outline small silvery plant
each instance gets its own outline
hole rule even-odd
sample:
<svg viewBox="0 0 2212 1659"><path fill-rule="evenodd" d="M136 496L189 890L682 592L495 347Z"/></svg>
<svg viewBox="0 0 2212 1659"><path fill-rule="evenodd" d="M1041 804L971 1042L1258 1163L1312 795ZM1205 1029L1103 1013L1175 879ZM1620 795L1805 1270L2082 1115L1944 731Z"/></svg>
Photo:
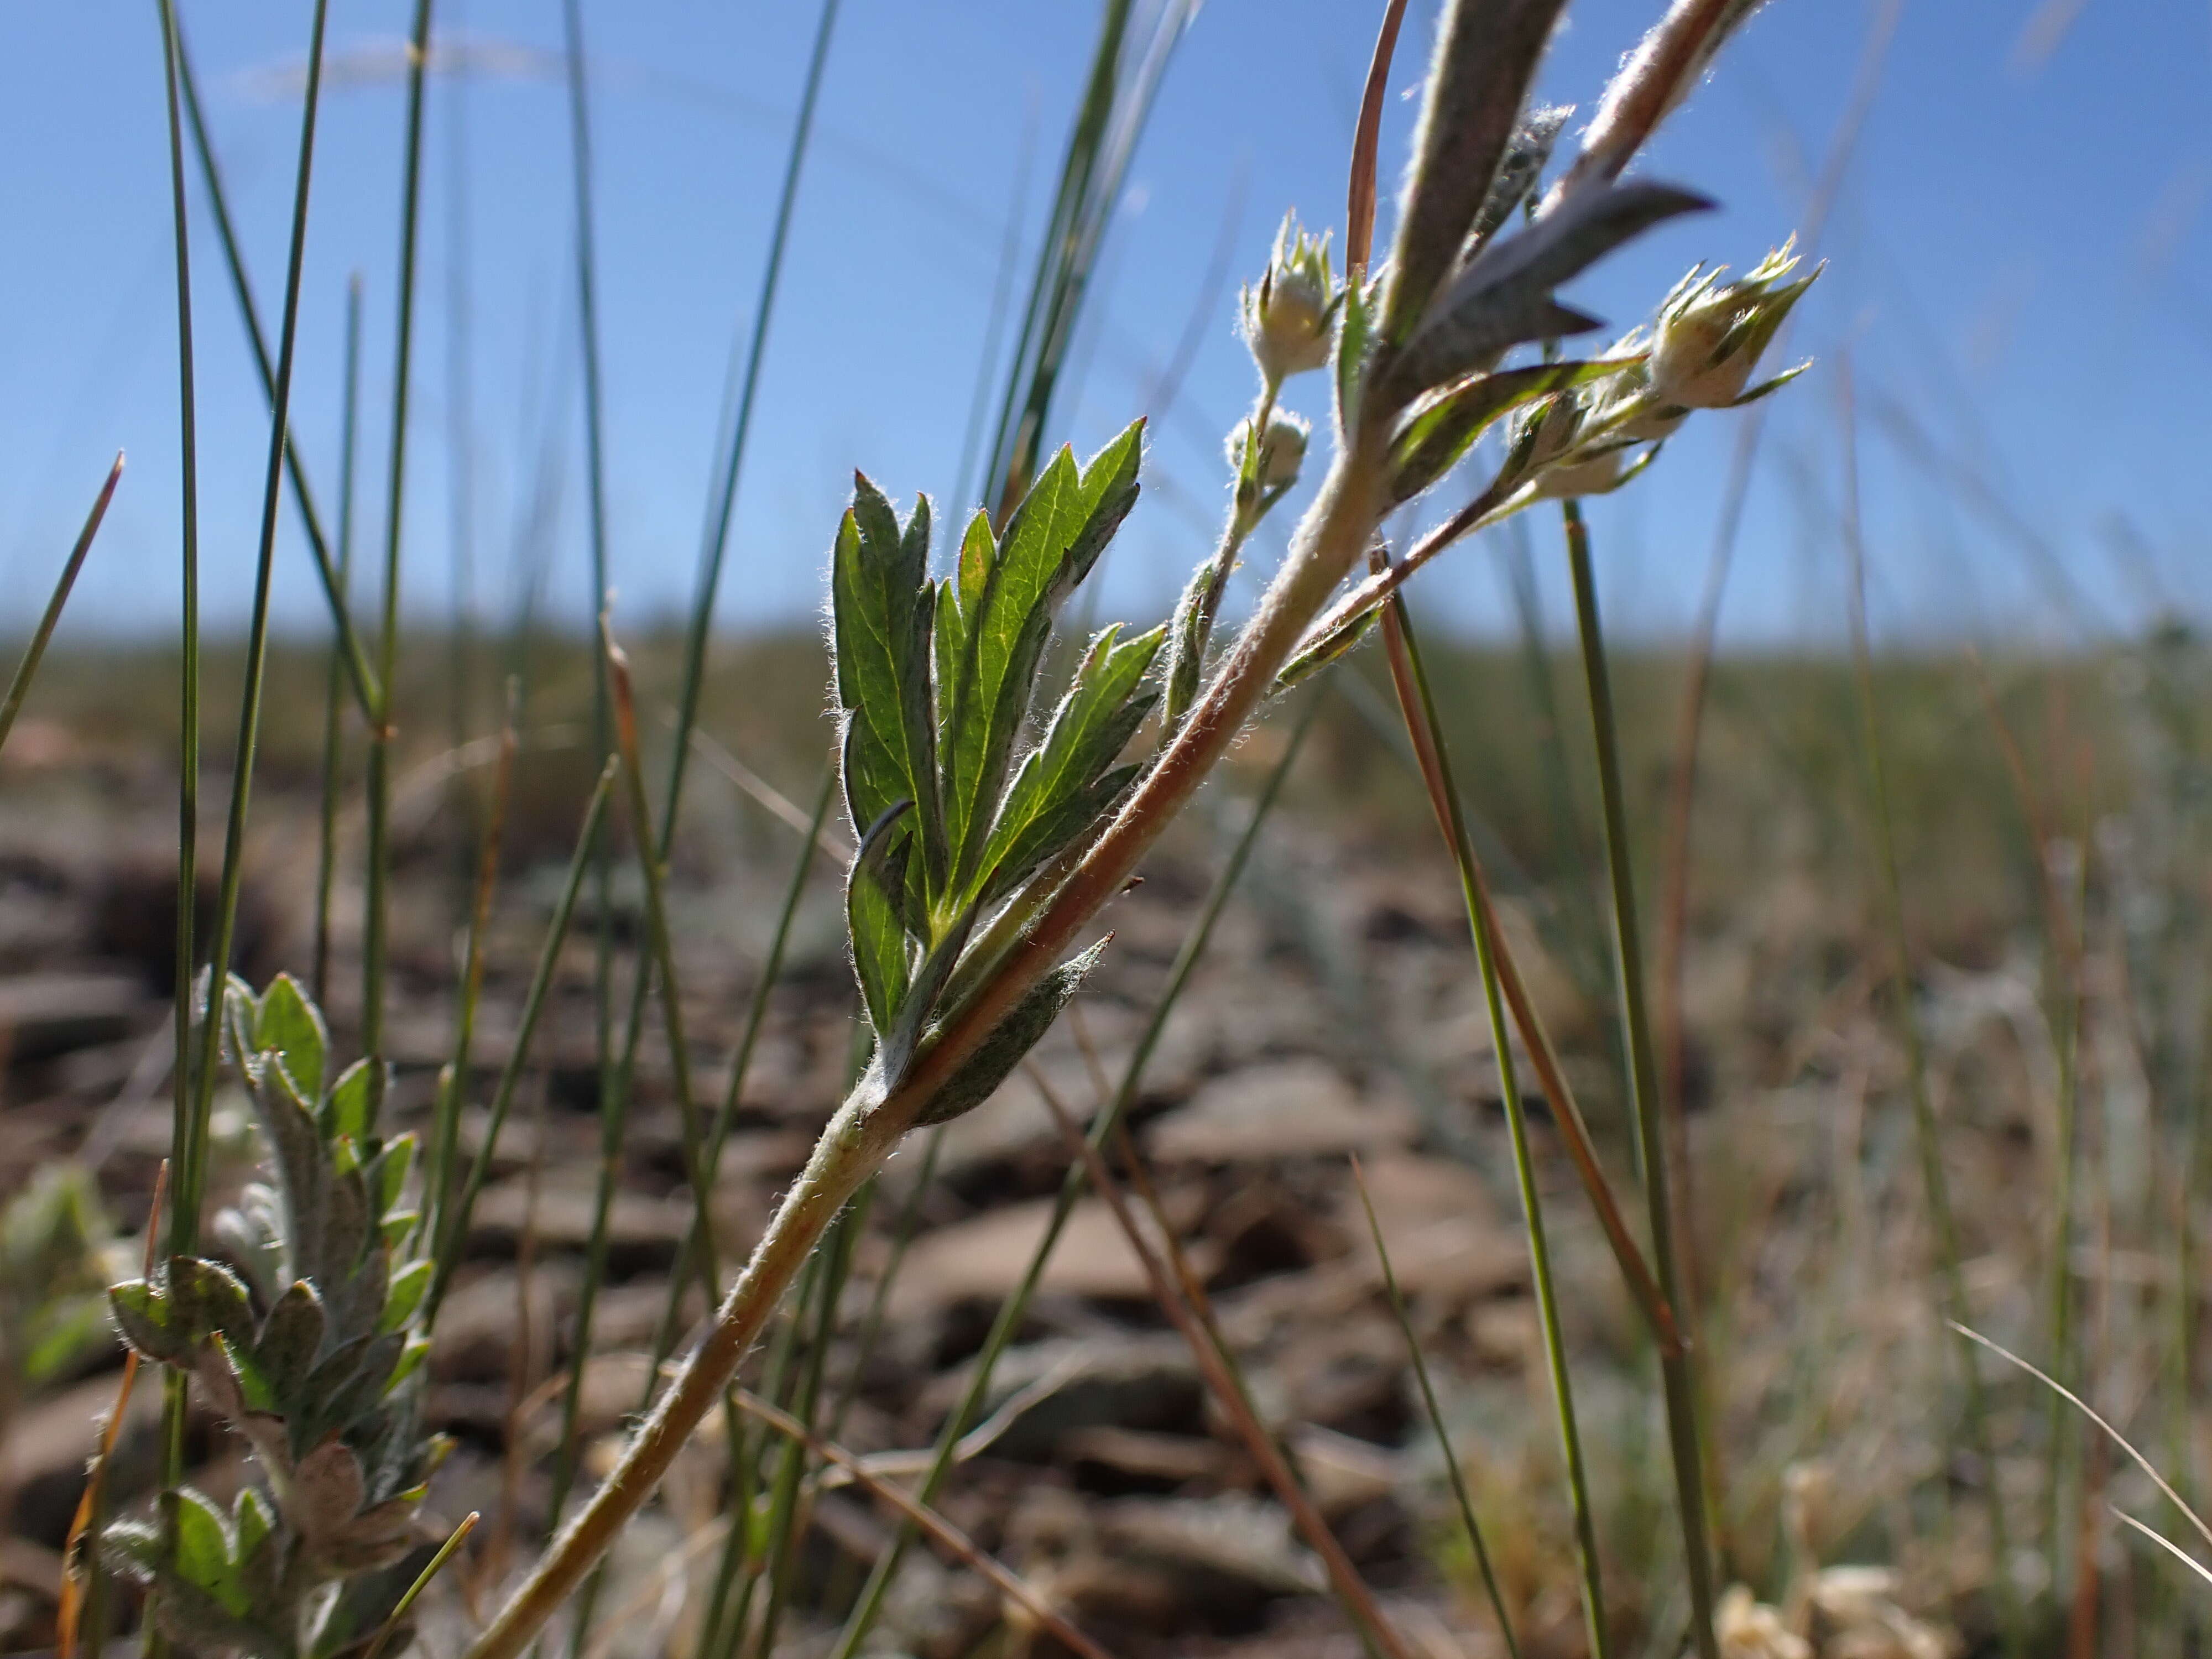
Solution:
<svg viewBox="0 0 2212 1659"><path fill-rule="evenodd" d="M149 1617L183 1649L266 1659L331 1659L368 1644L406 1587L387 1573L421 1541L416 1516L425 1482L445 1443L421 1431L406 1382L424 1359L428 1340L415 1327L433 1264L404 1256L418 1218L401 1204L416 1145L411 1134L381 1141L367 1129L371 1076L367 1060L331 1076L323 1017L293 980L279 975L260 997L234 979L225 1003L224 1042L252 1101L270 1182L250 1183L211 1227L221 1256L171 1255L151 1278L114 1285L108 1299L118 1328L143 1358L186 1374L210 1410L249 1445L261 1484L245 1486L228 1510L189 1486L161 1492L153 1518L117 1521L100 1536L109 1567L148 1586Z"/></svg>

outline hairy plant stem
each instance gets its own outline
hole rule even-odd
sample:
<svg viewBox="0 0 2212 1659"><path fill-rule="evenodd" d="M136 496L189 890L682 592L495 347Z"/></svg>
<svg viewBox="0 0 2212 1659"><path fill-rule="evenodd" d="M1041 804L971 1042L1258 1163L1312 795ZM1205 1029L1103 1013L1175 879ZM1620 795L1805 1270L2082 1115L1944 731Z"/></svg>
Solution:
<svg viewBox="0 0 2212 1659"><path fill-rule="evenodd" d="M1318 696L1309 699L1291 729L1283 753L1252 803L1249 815L1186 933L1115 1089L1097 1104L1089 1132L1088 1145L1102 1151L1132 1106L1154 1050L1245 865L1321 707ZM922 1504L933 1503L960 1453L961 1443L982 1409L1000 1358L1020 1327L1064 1228L1088 1183L1088 1169L1076 1162L1066 1172L1044 1231L1014 1291L1003 1299L972 1365L968 1386L941 1425L930 1464L915 1494ZM909 1522L878 1557L846 1621L830 1659L852 1659L867 1636L904 1554L921 1533Z"/></svg>
<svg viewBox="0 0 2212 1659"><path fill-rule="evenodd" d="M1628 1059L1629 1094L1659 1285L1686 1336L1691 1338L1690 1310L1682 1303L1653 1044L1644 985L1642 951L1612 692L1605 654L1587 528L1575 501L1562 505L1597 761L1604 841L1611 891L1616 970ZM1692 1634L1699 1659L1718 1659L1705 1458L1697 1387L1687 1344L1658 1354L1692 1610Z"/></svg>
<svg viewBox="0 0 2212 1659"><path fill-rule="evenodd" d="M841 1206L881 1164L943 1084L1125 884L1141 856L1183 807L1260 704L1304 630L1369 543L1387 501L1380 439L1366 439L1337 457L1294 542L1292 553L1179 734L1133 791L1131 799L1019 942L893 1087L865 1079L839 1109L715 1316L710 1328L607 1479L466 1654L466 1659L514 1659L595 1563L659 1482L677 1451L723 1393L791 1279Z"/></svg>

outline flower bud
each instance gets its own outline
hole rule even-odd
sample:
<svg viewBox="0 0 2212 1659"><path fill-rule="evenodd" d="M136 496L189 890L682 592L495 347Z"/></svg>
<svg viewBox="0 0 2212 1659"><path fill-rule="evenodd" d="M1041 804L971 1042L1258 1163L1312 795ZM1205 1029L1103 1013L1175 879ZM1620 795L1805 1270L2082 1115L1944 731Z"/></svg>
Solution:
<svg viewBox="0 0 2212 1659"><path fill-rule="evenodd" d="M1721 283L1722 270L1693 270L1661 304L1648 370L1653 395L1662 404L1688 409L1729 407L1745 398L1751 374L1790 310L1820 273L1820 268L1793 283L1782 282L1797 264L1791 240L1737 283Z"/></svg>
<svg viewBox="0 0 2212 1659"><path fill-rule="evenodd" d="M1243 288L1240 294L1241 331L1265 380L1276 386L1289 376L1325 366L1330 355L1334 287L1329 267L1327 234L1316 240L1300 230L1294 214L1286 217L1278 234L1267 269L1257 285Z"/></svg>
<svg viewBox="0 0 2212 1659"><path fill-rule="evenodd" d="M1567 500L1581 496L1609 493L1627 481L1627 448L1624 447L1601 450L1586 459L1572 459L1547 468L1536 479L1535 498L1541 500Z"/></svg>
<svg viewBox="0 0 2212 1659"><path fill-rule="evenodd" d="M1261 441L1255 480L1262 493L1286 488L1298 478L1310 430L1306 421L1287 410L1273 410ZM1232 429L1228 444L1228 460L1232 470L1241 480L1244 474L1253 421L1248 417Z"/></svg>

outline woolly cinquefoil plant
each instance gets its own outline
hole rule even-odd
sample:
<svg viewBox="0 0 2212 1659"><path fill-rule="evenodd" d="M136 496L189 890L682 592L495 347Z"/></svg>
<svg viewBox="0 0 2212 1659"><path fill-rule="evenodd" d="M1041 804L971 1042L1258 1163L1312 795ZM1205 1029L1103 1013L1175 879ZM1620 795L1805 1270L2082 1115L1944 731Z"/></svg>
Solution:
<svg viewBox="0 0 2212 1659"><path fill-rule="evenodd" d="M1600 326L1554 291L1632 237L1709 204L1689 191L1620 175L1753 6L1746 0L1679 0L1609 87L1573 163L1532 209L1565 115L1530 106L1532 82L1565 0L1446 0L1390 252L1370 269L1362 225L1348 225L1347 270L1333 275L1324 245L1289 223L1239 312L1261 388L1228 445L1235 478L1227 526L1164 630L1090 641L1068 690L1039 726L1036 684L1058 614L1137 496L1142 427L1128 428L1085 465L1062 449L999 526L971 519L946 572L933 574L928 502L900 522L884 495L862 478L834 538L831 608L846 801L860 844L847 884L853 958L877 1044L864 1076L836 1111L707 1330L607 1477L471 1649L468 1659L514 1659L586 1576L724 1391L826 1226L910 1129L949 1120L981 1102L1043 1035L1103 945L1070 956L1267 699L1356 644L1404 574L1470 532L1540 499L1614 485L1651 450L1638 423L1720 400L1706 395L1771 338L1724 325L1685 380L1656 380L1652 349L1637 340L1590 359L1550 360L1536 348ZM1327 368L1328 461L1283 563L1232 643L1212 641L1224 587L1255 523L1285 495L1316 447L1305 421L1277 406L1286 382ZM1395 563L1378 533L1387 514L1452 485L1485 434L1510 422L1504 462L1438 529ZM1694 279L1673 329L1704 325L1723 290ZM1729 290L1738 310L1770 317L1785 291L1764 268L1758 292ZM1139 759L1126 757L1158 699L1158 741Z"/></svg>
<svg viewBox="0 0 2212 1659"><path fill-rule="evenodd" d="M171 1255L152 1278L114 1285L108 1300L120 1332L145 1359L187 1373L209 1408L249 1445L261 1484L243 1486L228 1510L189 1486L161 1492L153 1518L115 1522L100 1538L109 1567L149 1587L149 1616L185 1650L272 1659L333 1659L372 1642L408 1585L387 1572L420 1541L416 1517L423 1485L445 1443L422 1432L404 1383L425 1357L428 1342L414 1328L433 1264L402 1257L417 1217L399 1205L416 1146L411 1134L380 1142L368 1129L369 1062L328 1076L329 1042L320 1013L291 978L279 976L261 997L233 980L225 1006L224 1042L253 1102L270 1182L251 1183L212 1227L222 1258Z"/></svg>

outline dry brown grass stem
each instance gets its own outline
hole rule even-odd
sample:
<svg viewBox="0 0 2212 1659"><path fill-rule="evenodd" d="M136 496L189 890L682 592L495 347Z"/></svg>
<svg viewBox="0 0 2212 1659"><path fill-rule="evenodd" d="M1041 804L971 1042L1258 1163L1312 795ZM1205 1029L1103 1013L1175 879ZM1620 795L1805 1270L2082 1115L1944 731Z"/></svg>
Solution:
<svg viewBox="0 0 2212 1659"><path fill-rule="evenodd" d="M1118 1180L1047 1085L1032 1070L1030 1079L1073 1152L1084 1164L1092 1187L1105 1199L1131 1249L1142 1267L1156 1303L1185 1340L1206 1382L1298 1530L1321 1559L1333 1590L1364 1632L1389 1659L1413 1659L1413 1650L1393 1626L1302 1485L1273 1437L1258 1418L1222 1353L1217 1336L1206 1328L1139 1226Z"/></svg>
<svg viewBox="0 0 2212 1659"><path fill-rule="evenodd" d="M1065 1645L1086 1659L1111 1659L1105 1650L1060 1613L1047 1600L979 1546L951 1522L871 1468L865 1460L839 1445L819 1437L797 1419L744 1390L734 1390L732 1395L739 1410L805 1449L811 1455L842 1468L851 1480L927 1532Z"/></svg>

